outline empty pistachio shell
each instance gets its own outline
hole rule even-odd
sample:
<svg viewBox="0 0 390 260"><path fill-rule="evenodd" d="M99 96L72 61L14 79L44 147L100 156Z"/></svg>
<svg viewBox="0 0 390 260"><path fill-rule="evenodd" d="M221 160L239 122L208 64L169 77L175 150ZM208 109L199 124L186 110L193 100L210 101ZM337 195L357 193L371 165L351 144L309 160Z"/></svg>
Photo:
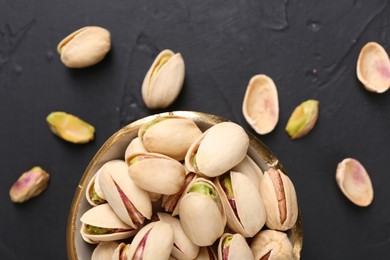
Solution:
<svg viewBox="0 0 390 260"><path fill-rule="evenodd" d="M185 68L184 61L180 53L174 53L170 50L163 50L156 58L144 79L142 87L142 97L147 107L152 109L159 108L165 108L174 102L182 89L185 73Z"/></svg>
<svg viewBox="0 0 390 260"><path fill-rule="evenodd" d="M77 117L71 114L63 112L53 112L48 115L46 119L50 129L52 132L61 138L69 142L76 143L86 143L94 139L95 128L91 125Z"/></svg>
<svg viewBox="0 0 390 260"><path fill-rule="evenodd" d="M254 238L250 246L253 253L255 259L283 260L288 259L293 259L293 248L291 243L286 233L278 231L272 230L263 230L258 233Z"/></svg>
<svg viewBox="0 0 390 260"><path fill-rule="evenodd" d="M115 241L109 241L107 242L101 242L97 245L92 254L91 259L92 260L102 260L111 259L112 256L117 247L118 247L119 243Z"/></svg>
<svg viewBox="0 0 390 260"><path fill-rule="evenodd" d="M226 233L221 236L221 237L219 241L218 248L218 259L225 260L239 260L244 259L249 260L254 259L252 252L244 237L240 234L232 234Z"/></svg>
<svg viewBox="0 0 390 260"><path fill-rule="evenodd" d="M296 107L289 119L285 130L292 139L296 139L304 136L309 133L314 126L316 122L318 117L319 103L317 100L307 100Z"/></svg>
<svg viewBox="0 0 390 260"><path fill-rule="evenodd" d="M61 41L57 46L57 50L61 57L61 61L62 61L64 65L70 68L82 68L90 66L95 64L101 61L109 51L111 47L111 42L110 35L109 31L103 28L95 26L87 26L76 31L71 34Z"/></svg>
<svg viewBox="0 0 390 260"><path fill-rule="evenodd" d="M351 158L347 158L338 164L336 174L336 180L339 187L345 196L351 201L358 206L365 207L370 205L373 199L374 193L372 184L369 176L363 165L355 159Z"/></svg>
<svg viewBox="0 0 390 260"><path fill-rule="evenodd" d="M12 202L21 203L26 201L41 194L47 187L49 180L49 174L44 170L40 167L33 167L32 169L22 174L18 179L12 186L9 192L10 197Z"/></svg>
<svg viewBox="0 0 390 260"><path fill-rule="evenodd" d="M208 246L206 247L200 247L199 253L195 259L196 260L217 260L217 256L213 248L214 247Z"/></svg>
<svg viewBox="0 0 390 260"><path fill-rule="evenodd" d="M242 108L245 119L258 134L266 134L272 131L275 127L278 121L279 117L279 109L278 96L277 89L272 79L265 75L257 75L252 77L247 87L244 99Z"/></svg>
<svg viewBox="0 0 390 260"><path fill-rule="evenodd" d="M367 90L373 92L382 93L388 90L390 86L390 62L389 57L385 49L379 44L375 42L368 42L362 49L359 56L357 64L357 74L358 78Z"/></svg>

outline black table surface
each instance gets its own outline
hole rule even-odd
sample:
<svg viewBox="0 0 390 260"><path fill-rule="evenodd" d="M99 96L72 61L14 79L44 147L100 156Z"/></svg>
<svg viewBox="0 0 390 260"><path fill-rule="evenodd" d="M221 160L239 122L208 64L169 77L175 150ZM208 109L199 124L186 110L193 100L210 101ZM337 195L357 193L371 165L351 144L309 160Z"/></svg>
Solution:
<svg viewBox="0 0 390 260"><path fill-rule="evenodd" d="M66 230L68 214L75 190L87 165L102 144L121 127L143 117L162 112L179 110L198 111L217 115L238 123L254 134L276 154L295 184L304 223L303 259L390 259L390 174L388 166L390 150L390 93L376 94L366 91L356 77L356 62L361 49L368 41L377 41L390 53L390 6L387 0L313 1L280 0L154 1L123 1L117 0L83 1L28 1L0 0L0 108L1 116L0 139L0 230L0 259L67 259ZM144 105L140 90L144 76L157 54L165 48L182 53L186 66L186 75L183 90L174 104L163 110L150 110ZM112 50L99 65L84 69L68 69L62 64L56 51L57 44L70 33L87 25L102 26L111 32ZM242 102L249 79L256 74L266 74L274 80L278 90L280 107L279 122L272 133L262 136L255 133L246 122L242 113ZM359 208L344 197L336 184L335 173L337 164L346 157L356 158L364 165L371 177L375 194L373 204L367 208ZM46 123L46 116L53 111L64 111L78 116L96 127L95 141L79 146L65 142L51 133ZM19 175L37 164L49 172L51 177L48 189L40 196L20 205L13 204L9 199L8 190ZM319 119L312 132L303 138L292 142L283 129L293 109L301 102L312 98L320 101Z"/></svg>

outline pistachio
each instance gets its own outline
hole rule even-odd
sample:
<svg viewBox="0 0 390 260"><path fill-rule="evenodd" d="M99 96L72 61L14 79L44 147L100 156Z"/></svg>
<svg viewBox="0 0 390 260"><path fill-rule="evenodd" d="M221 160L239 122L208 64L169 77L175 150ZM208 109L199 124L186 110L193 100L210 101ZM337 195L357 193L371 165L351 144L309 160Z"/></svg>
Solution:
<svg viewBox="0 0 390 260"><path fill-rule="evenodd" d="M152 109L161 108L165 108L173 103L179 94L182 88L185 74L185 68L184 61L180 53L174 53L170 50L163 50L156 58L146 75L142 85L142 97L147 107Z"/></svg>
<svg viewBox="0 0 390 260"><path fill-rule="evenodd" d="M87 26L76 31L71 34L61 41L57 46L57 50L61 57L61 60L66 67L73 68L82 68L94 65L101 61L109 51L111 47L111 42L110 35L109 31L103 28L95 26Z"/></svg>
<svg viewBox="0 0 390 260"><path fill-rule="evenodd" d="M318 112L319 102L311 99L301 103L298 107L296 107L289 119L285 130L291 138L291 139L295 139L300 138L304 136L310 132L314 126L317 120L318 116Z"/></svg>
<svg viewBox="0 0 390 260"><path fill-rule="evenodd" d="M69 142L76 143L86 143L94 139L95 128L91 125L77 117L71 114L63 112L53 112L48 115L46 119L50 129L54 134L65 140Z"/></svg>
<svg viewBox="0 0 390 260"><path fill-rule="evenodd" d="M47 187L49 180L49 174L44 170L40 167L36 166L21 175L18 179L12 186L9 192L10 197L12 202L21 203L26 201L41 194Z"/></svg>
<svg viewBox="0 0 390 260"><path fill-rule="evenodd" d="M369 206L373 199L374 194L372 184L369 176L366 170L362 164L358 160L351 158L347 158L338 164L336 172L336 180L339 187L343 193L350 201L359 206L364 207Z"/></svg>
<svg viewBox="0 0 390 260"><path fill-rule="evenodd" d="M139 137L136 137L130 142L126 149L125 153L125 157L124 158L126 162L127 158L134 154L139 153L144 153L148 152L146 148L144 146Z"/></svg>
<svg viewBox="0 0 390 260"><path fill-rule="evenodd" d="M200 247L199 253L195 259L196 260L217 260L217 256L215 252L214 251L213 247L209 246L205 247Z"/></svg>
<svg viewBox="0 0 390 260"><path fill-rule="evenodd" d="M247 155L246 155L244 159L236 166L232 168L232 171L239 172L244 174L251 179L252 183L255 184L258 189L259 189L262 177L263 177L263 172L253 159Z"/></svg>
<svg viewBox="0 0 390 260"><path fill-rule="evenodd" d="M219 241L218 248L218 259L225 260L235 260L244 259L249 260L254 259L252 252L244 237L240 234L232 234L226 233L221 236L221 237Z"/></svg>
<svg viewBox="0 0 390 260"><path fill-rule="evenodd" d="M117 247L118 247L119 243L115 241L109 241L107 242L101 242L97 245L92 254L91 259L92 260L103 260L110 259L112 256Z"/></svg>
<svg viewBox="0 0 390 260"><path fill-rule="evenodd" d="M254 238L252 242L250 247L255 259L273 260L284 259L293 259L293 248L291 243L286 233L278 231L272 230L263 230L258 233Z"/></svg>
<svg viewBox="0 0 390 260"><path fill-rule="evenodd" d="M278 96L277 89L272 79L264 74L252 77L247 87L244 99L242 108L244 116L246 120L255 131L259 134L266 134L271 132L275 127L278 121L279 117L279 109Z"/></svg>
<svg viewBox="0 0 390 260"><path fill-rule="evenodd" d="M379 93L382 93L388 90L390 86L390 62L389 57L385 49L379 44L375 42L368 42L362 49L359 55L357 63L357 76L360 81L368 91Z"/></svg>
<svg viewBox="0 0 390 260"><path fill-rule="evenodd" d="M126 244L122 242L123 243L120 243L112 254L111 253L110 259L113 260L131 260L127 258L128 252L129 254L130 246L131 246L130 244ZM104 260L103 258L102 260Z"/></svg>

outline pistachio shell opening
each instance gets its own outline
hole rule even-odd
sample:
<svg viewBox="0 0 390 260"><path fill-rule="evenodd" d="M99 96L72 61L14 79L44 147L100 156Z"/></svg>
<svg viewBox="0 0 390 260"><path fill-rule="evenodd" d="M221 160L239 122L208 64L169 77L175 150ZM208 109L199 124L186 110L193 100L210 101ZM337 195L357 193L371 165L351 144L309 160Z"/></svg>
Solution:
<svg viewBox="0 0 390 260"><path fill-rule="evenodd" d="M363 207L367 207L372 203L374 195L373 187L369 176L366 170L362 164L358 160L351 158L347 158L338 164L336 172L336 180L339 187L343 193L350 201L359 206Z"/></svg>
<svg viewBox="0 0 390 260"><path fill-rule="evenodd" d="M375 42L368 42L362 49L359 55L357 63L357 76L360 81L368 91L379 93L382 93L388 90L390 86L390 62L389 57L385 49L379 44Z"/></svg>
<svg viewBox="0 0 390 260"><path fill-rule="evenodd" d="M317 121L319 108L319 102L316 100L308 100L303 102L298 106L294 110L289 119L285 130L291 138L291 139L295 139L303 137L311 131Z"/></svg>

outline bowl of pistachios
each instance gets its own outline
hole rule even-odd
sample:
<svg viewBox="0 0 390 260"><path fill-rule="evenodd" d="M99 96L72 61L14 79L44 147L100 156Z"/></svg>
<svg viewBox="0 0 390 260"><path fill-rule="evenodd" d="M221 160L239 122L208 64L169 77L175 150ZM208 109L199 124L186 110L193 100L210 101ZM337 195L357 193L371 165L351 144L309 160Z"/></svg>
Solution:
<svg viewBox="0 0 390 260"><path fill-rule="evenodd" d="M94 156L85 171L75 192L68 219L67 234L67 246L69 259L267 259L299 259L303 241L302 222L294 185L275 155L259 140L239 125L217 116L198 112L176 111L149 116L136 121L119 130L108 139Z"/></svg>

